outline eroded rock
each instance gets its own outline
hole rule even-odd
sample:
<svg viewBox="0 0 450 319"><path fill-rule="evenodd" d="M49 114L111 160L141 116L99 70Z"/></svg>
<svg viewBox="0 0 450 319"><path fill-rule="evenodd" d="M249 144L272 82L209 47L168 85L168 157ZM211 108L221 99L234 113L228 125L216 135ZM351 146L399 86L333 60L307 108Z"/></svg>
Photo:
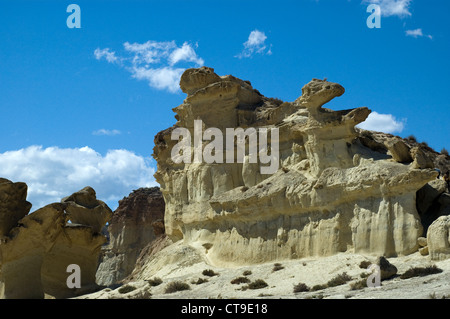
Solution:
<svg viewBox="0 0 450 319"><path fill-rule="evenodd" d="M108 221L110 210L104 203L95 199L95 192L92 188L88 187L79 192L75 193L62 202L50 204L37 210L17 221L14 227L7 232L0 244L0 298L10 299L37 298L44 298L45 294L58 298L72 297L96 289L95 276L101 246L106 242L106 238L97 231ZM81 287L77 289L68 289L66 280L68 276L67 267L72 264L79 265L81 272ZM29 207L24 198L26 187L20 184L22 206ZM82 225L69 222L72 217ZM68 213L68 207L74 208Z"/></svg>
<svg viewBox="0 0 450 319"><path fill-rule="evenodd" d="M155 176L160 185L166 203L165 220L166 233L174 241L182 239L188 244L209 244L208 259L217 264L247 264L265 262L278 259L329 255L348 250L356 252L390 256L411 253L418 250L417 239L423 232L415 201L416 191L437 176L435 170L418 168L397 161L412 161L405 152L410 147L399 143L381 145L380 150L374 150L363 143L355 126L365 120L371 111L365 107L336 111L324 108L324 104L344 93L344 88L337 83L314 79L302 88L302 95L294 102L275 101L261 95L248 82L216 76L209 68L187 70L180 83L188 95L183 104L175 108L177 122L175 126L156 134L154 153L158 168ZM212 127L222 130L238 127L279 130L279 145L278 170L273 174L261 174L262 163L251 163L247 153L243 162L205 163L174 163L170 152L179 140L171 140L171 134L176 127L187 128L192 134L196 118L202 120L205 129ZM199 76L205 69L208 73L203 77ZM202 141L203 148L209 141ZM218 152L226 153L225 147Z"/></svg>
<svg viewBox="0 0 450 319"><path fill-rule="evenodd" d="M131 273L135 267L138 258L141 252L145 247L164 234L164 212L165 206L163 197L158 187L141 188L132 192L129 196L124 198L119 202L119 206L115 211L108 227L110 239L108 245L104 247L102 254L102 259L97 272L97 283L101 285L108 286L118 283Z"/></svg>
<svg viewBox="0 0 450 319"><path fill-rule="evenodd" d="M432 223L428 229L427 234L427 238L428 248L429 254L432 260L442 260L450 258L450 216L448 215L446 216L442 216L437 219Z"/></svg>
<svg viewBox="0 0 450 319"><path fill-rule="evenodd" d="M19 182L14 183L9 180L0 177L0 238L6 235L16 225L19 220L28 214L32 206L26 199L27 195L27 186L25 183Z"/></svg>

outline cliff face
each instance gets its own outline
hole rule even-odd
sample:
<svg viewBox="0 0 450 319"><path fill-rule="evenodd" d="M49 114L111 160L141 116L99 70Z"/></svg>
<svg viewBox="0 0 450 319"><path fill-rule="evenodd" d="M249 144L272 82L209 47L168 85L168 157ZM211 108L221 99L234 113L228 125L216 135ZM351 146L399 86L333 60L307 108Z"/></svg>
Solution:
<svg viewBox="0 0 450 319"><path fill-rule="evenodd" d="M151 188L141 188L132 192L129 196L119 201L119 206L114 213L108 227L109 237L109 244L103 250L101 262L96 275L98 284L108 286L119 282L131 273L143 248L157 238L164 234L164 214L165 206L163 197L158 187Z"/></svg>
<svg viewBox="0 0 450 319"><path fill-rule="evenodd" d="M354 126L365 120L371 111L365 107L336 111L325 109L323 105L346 92L340 84L314 79L302 88L302 95L293 102L284 102L264 97L247 82L231 76L219 76L210 68L204 68L188 69L181 78L180 87L188 95L183 103L174 109L178 121L173 127L156 134L153 158L157 161L156 179L160 184L166 205L165 212L166 233L173 241L184 240L187 244L208 246L207 257L213 264L250 264L282 259L329 255L349 250L359 253L369 253L388 256L408 254L417 250L417 238L424 233L416 207L416 192L428 182L436 178L437 173L422 161L421 150L405 149L395 143L385 147L367 139ZM250 129L246 137L239 137L233 143L212 143L213 138L221 140L228 128ZM192 137L201 132L203 139L180 140L178 129L187 129ZM249 151L255 141L258 158L256 162ZM246 150L243 160L238 161L239 150ZM230 149L234 152L229 161L225 159ZM203 160L196 160L197 154L203 154ZM246 145L238 145L238 139Z"/></svg>

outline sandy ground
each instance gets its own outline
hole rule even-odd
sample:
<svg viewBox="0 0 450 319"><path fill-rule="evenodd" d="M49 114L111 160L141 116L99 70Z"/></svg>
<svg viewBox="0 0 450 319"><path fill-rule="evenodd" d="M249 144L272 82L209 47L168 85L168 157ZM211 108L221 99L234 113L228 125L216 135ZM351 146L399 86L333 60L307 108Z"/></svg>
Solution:
<svg viewBox="0 0 450 319"><path fill-rule="evenodd" d="M221 298L225 299L260 298L329 298L346 299L350 298L363 299L411 299L450 298L450 259L442 261L431 261L428 256L421 256L418 252L407 256L388 258L389 262L397 267L398 272L396 277L381 282L381 287L377 287L352 290L350 284L361 280L361 274L370 272L366 269L360 267L361 261L366 260L371 262L375 261L376 256L366 256L349 253L343 253L329 257L297 259L293 260L277 261L284 268L274 271L274 263L269 263L249 266L221 267L213 266L199 247L184 246L180 243L169 246L158 253L142 269L138 278L115 289L107 288L94 293L77 297L81 299L113 299L162 298L166 299L175 298ZM339 286L313 291L294 293L293 289L296 284L303 283L310 287L326 283L331 279L344 272L352 277L351 281ZM435 265L444 271L442 273L406 279L401 279L399 275L412 267L423 266ZM250 275L245 276L251 281L261 279L267 283L267 287L258 289L245 289L246 284L231 284L232 280L239 277L244 277L244 271L251 271ZM175 281L179 281L189 284L190 289L171 293L165 293L168 284ZM159 286L152 286L146 281L158 277L163 281ZM218 275L206 276L201 273L206 269L211 269ZM200 277L208 281L201 284L194 284ZM129 293L123 291L123 286L131 286Z"/></svg>

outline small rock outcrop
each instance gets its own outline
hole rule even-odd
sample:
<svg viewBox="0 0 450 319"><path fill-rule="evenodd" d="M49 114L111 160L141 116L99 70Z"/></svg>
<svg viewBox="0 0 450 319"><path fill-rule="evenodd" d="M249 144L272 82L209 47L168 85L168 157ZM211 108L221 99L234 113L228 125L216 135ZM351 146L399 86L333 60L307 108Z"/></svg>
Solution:
<svg viewBox="0 0 450 319"><path fill-rule="evenodd" d="M427 237L428 251L430 256L432 260L442 260L450 258L450 215L440 217L433 222L428 229L427 233Z"/></svg>
<svg viewBox="0 0 450 319"><path fill-rule="evenodd" d="M0 224L6 231L0 242L0 298L9 299L18 299L43 298L47 295L56 298L66 298L92 291L98 287L95 283L95 274L101 247L106 241L106 237L97 231L111 216L112 212L104 202L96 199L95 191L91 187L87 187L59 203L50 204L22 217L8 230L5 225ZM16 188L0 189L0 207L10 207L14 204L11 199L18 199L18 207L25 207L29 210L31 206L25 201L26 193L26 185L22 183L15 183L21 186ZM80 270L80 288L67 287L67 279L70 274L67 271L68 265L78 265ZM72 215L77 222L83 224L73 224ZM13 210L11 214L17 219ZM6 184L11 184L3 179Z"/></svg>
<svg viewBox="0 0 450 319"><path fill-rule="evenodd" d="M21 219L28 214L32 206L26 199L27 195L27 186L25 183L19 182L14 183L9 180L0 177L0 238L6 235L17 223Z"/></svg>
<svg viewBox="0 0 450 319"><path fill-rule="evenodd" d="M354 127L365 120L371 111L366 107L335 111L322 107L328 102L346 92L341 85L324 80L314 79L302 88L302 95L292 103L265 97L251 86L250 82L230 76L217 76L212 68L203 67L198 69L187 69L181 78L180 87L188 95L181 105L173 109L176 114L177 124L155 135L154 157L157 162L156 180L160 185L166 203L165 216L166 233L173 241L184 240L186 244L209 246L208 259L216 265L251 264L283 259L330 255L345 251L382 255L388 257L417 252L417 238L423 235L423 228L416 207L416 192L428 182L436 178L437 173L419 160L418 152L408 152L408 146L399 141L380 143L372 138L361 142L362 133ZM241 140L245 145L228 145L226 141L212 145L216 148L212 151L210 141L231 129L250 129ZM236 152L249 149L253 141L257 141L258 155L267 155L271 147L271 162L261 156L259 162L253 162L249 151L241 161L236 160ZM213 153L216 159L224 158L227 151L233 150L234 158L220 162L196 161L195 154L198 150ZM205 133L202 140L181 141L171 133L180 128L187 129L192 137L200 130ZM180 161L180 157L173 156L173 149L182 142L185 147L181 156L184 160L193 154L192 161ZM261 132L270 132L273 143L269 142L269 134L262 140ZM262 171L270 165L276 171L269 174ZM196 126L195 120L201 120L201 127Z"/></svg>
<svg viewBox="0 0 450 319"><path fill-rule="evenodd" d="M108 245L103 248L102 255L102 260L100 264L96 275L98 284L105 286L110 286L119 282L131 273L135 267L137 259L144 247L145 247L164 234L164 214L165 206L162 194L158 187L142 188L134 191L128 196L119 201L119 207L116 209L108 226L109 240Z"/></svg>

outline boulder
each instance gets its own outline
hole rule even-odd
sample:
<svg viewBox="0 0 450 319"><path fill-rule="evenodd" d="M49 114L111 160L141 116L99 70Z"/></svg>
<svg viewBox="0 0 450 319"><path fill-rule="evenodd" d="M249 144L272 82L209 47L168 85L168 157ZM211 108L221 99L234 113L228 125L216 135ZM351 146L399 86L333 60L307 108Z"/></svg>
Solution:
<svg viewBox="0 0 450 319"><path fill-rule="evenodd" d="M379 256L381 257L378 257L375 263L377 265L381 268L380 269L381 280L389 279L390 278L397 274L397 267L390 263L384 256Z"/></svg>
<svg viewBox="0 0 450 319"><path fill-rule="evenodd" d="M437 219L432 223L428 229L427 234L427 239L429 254L432 260L442 260L450 258L450 215L442 216Z"/></svg>

